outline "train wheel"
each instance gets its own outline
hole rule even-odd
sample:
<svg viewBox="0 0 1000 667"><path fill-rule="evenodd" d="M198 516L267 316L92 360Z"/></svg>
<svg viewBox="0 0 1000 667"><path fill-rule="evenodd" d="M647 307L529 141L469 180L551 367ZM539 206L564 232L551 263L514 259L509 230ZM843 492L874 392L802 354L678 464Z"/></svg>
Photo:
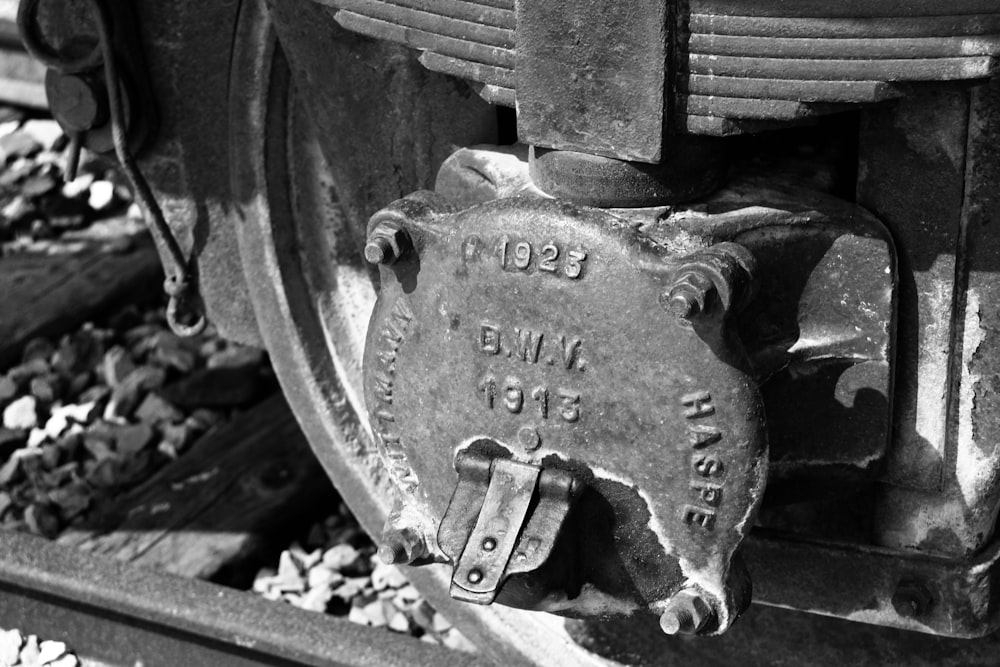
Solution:
<svg viewBox="0 0 1000 667"><path fill-rule="evenodd" d="M261 2L243 3L233 58L230 144L240 253L260 329L281 384L322 465L370 535L378 535L392 503L393 491L377 457L363 403L361 360L366 330L376 294L375 275L363 261L360 242L366 220L351 219L337 198L337 185L291 79L290 68ZM478 607L453 601L447 593L451 568L439 565L411 569L407 574L425 596L491 658L510 664L580 665L606 663L572 642L558 617L500 607Z"/></svg>
<svg viewBox="0 0 1000 667"><path fill-rule="evenodd" d="M380 162L382 156L356 153L332 154L304 106L316 96L296 94L289 60L280 46L263 0L242 2L231 60L228 154L233 179L228 213L237 230L241 260L260 330L284 390L323 467L366 530L377 537L391 506L394 492L377 456L362 399L361 359L368 322L376 294L377 274L365 264L360 253L367 215L393 199L430 184L437 166L430 150L403 151ZM913 665L994 664L999 636L970 642L826 618L795 611L754 606L723 638L690 640L663 637L654 619L567 621L555 616L495 606L481 607L453 601L448 594L450 569L444 565L409 569L411 581L451 621L497 663L516 665L607 665L606 655L618 664L673 665L867 664L903 661ZM445 127L469 123L458 115L428 121L426 92L401 85L377 92L412 114L405 122ZM335 63L338 69L356 70L361 80L374 65L361 57ZM306 12L321 6L316 3L272 3L270 11ZM438 92L470 96L464 84L441 77ZM392 56L423 71L404 48ZM363 107L338 111L348 118L372 111ZM361 49L379 50L378 42L365 42ZM441 159L454 146L439 146ZM345 184L344 174L352 174L355 180Z"/></svg>

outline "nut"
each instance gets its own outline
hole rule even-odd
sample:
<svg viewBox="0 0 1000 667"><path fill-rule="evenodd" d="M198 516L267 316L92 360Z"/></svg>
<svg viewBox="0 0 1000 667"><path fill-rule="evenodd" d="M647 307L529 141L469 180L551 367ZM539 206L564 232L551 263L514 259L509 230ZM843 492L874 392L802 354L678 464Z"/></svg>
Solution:
<svg viewBox="0 0 1000 667"><path fill-rule="evenodd" d="M663 632L668 635L681 634L696 634L703 629L714 616L714 611L706 600L696 591L692 589L683 589L673 596L668 602L660 617L660 626Z"/></svg>
<svg viewBox="0 0 1000 667"><path fill-rule="evenodd" d="M380 224L373 229L364 250L365 259L369 262L374 264L393 265L411 246L409 237L404 230L394 226Z"/></svg>
<svg viewBox="0 0 1000 667"><path fill-rule="evenodd" d="M408 564L426 556L428 551L424 538L416 531L410 528L396 529L391 528L384 531L382 542L377 551L378 558L387 565L400 564Z"/></svg>
<svg viewBox="0 0 1000 667"><path fill-rule="evenodd" d="M930 609L933 604L933 599L929 590L920 582L914 579L903 579L898 585L892 597L891 602L897 614L905 618L918 618L925 615Z"/></svg>
<svg viewBox="0 0 1000 667"><path fill-rule="evenodd" d="M696 270L688 270L678 276L670 290L662 295L661 300L663 307L681 319L688 320L706 311L710 306L710 301L716 289L714 284L710 277Z"/></svg>

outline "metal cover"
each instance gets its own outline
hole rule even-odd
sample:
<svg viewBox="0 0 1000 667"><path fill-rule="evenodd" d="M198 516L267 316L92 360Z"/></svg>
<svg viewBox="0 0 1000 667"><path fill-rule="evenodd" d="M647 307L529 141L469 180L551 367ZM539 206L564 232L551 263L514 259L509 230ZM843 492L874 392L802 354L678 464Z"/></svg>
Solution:
<svg viewBox="0 0 1000 667"><path fill-rule="evenodd" d="M676 261L646 242L613 215L556 201L514 199L488 203L446 218L411 220L407 225L415 250L381 272L382 291L373 316L365 357L366 401L390 472L405 495L437 520L443 515L455 484L453 462L457 452L473 450L573 472L591 488L582 499L582 571L589 573L580 596L594 595L607 610L625 611L639 605L656 609L683 585L698 585L720 604L720 629L732 622L726 610L734 608L726 584L733 554L752 524L765 482L766 444L760 396L745 370L741 348L724 320L686 328L660 306L660 296L669 286Z"/></svg>

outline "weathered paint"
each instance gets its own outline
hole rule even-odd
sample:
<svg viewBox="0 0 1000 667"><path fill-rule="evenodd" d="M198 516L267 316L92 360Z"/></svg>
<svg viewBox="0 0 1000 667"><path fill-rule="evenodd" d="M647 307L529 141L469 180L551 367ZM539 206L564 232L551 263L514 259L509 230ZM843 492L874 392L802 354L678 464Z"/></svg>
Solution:
<svg viewBox="0 0 1000 667"><path fill-rule="evenodd" d="M1000 137L1000 89L995 82L967 91L958 91L900 103L893 109L869 115L861 141L865 169L859 188L862 200L884 218L898 240L904 260L903 284L917 287L901 292L900 365L897 371L896 431L884 490L877 509L877 538L884 545L955 555L973 554L990 541L1000 503L1000 402L996 397L1000 343L1000 319L994 306L1000 296L996 276L1000 266L1000 247L995 226L1000 217L1000 167L996 145Z"/></svg>

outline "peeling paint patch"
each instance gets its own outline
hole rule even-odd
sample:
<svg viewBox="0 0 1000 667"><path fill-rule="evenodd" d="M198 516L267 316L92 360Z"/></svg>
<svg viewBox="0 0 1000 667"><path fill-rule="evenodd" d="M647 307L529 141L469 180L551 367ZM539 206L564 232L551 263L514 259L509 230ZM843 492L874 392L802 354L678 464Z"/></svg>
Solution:
<svg viewBox="0 0 1000 667"><path fill-rule="evenodd" d="M970 289L967 294L967 302L962 353L961 380L959 393L957 453L955 474L958 485L967 504L972 507L982 502L986 484L992 487L998 463L995 446L980 446L976 441L974 417L976 409L976 396L982 377L975 370L975 358L986 334L981 326L980 299L977 291Z"/></svg>

